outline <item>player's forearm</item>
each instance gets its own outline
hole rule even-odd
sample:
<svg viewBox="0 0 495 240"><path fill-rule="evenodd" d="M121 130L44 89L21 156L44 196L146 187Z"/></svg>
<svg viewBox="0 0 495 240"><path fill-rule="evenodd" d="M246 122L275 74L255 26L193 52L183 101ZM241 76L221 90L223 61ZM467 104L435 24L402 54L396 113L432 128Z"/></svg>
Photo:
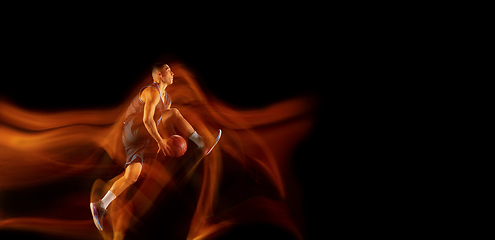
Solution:
<svg viewBox="0 0 495 240"><path fill-rule="evenodd" d="M144 125L147 130L152 137L154 138L157 143L161 142L163 140L159 133L154 120L152 119L144 121Z"/></svg>

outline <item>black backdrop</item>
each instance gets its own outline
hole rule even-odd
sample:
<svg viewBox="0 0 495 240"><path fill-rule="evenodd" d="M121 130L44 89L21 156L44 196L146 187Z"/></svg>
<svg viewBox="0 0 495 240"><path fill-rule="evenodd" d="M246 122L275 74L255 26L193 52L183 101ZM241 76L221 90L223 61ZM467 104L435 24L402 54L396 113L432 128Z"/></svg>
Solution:
<svg viewBox="0 0 495 240"><path fill-rule="evenodd" d="M201 85L215 96L236 107L249 109L262 107L286 99L304 94L311 94L319 96L320 104L314 129L298 148L294 157L295 173L302 185L303 191L303 212L301 216L305 223L304 232L306 237L312 238L325 229L331 217L326 214L330 201L329 184L320 180L331 176L322 176L321 168L329 157L325 141L320 139L329 123L322 119L326 113L325 103L331 91L324 90L335 78L331 73L333 68L330 64L329 37L321 22L318 28L291 24L266 24L262 22L233 27L229 23L222 27L211 27L206 25L176 26L172 24L142 29L138 26L130 29L124 26L115 27L78 24L66 28L61 24L55 27L47 27L34 21L25 25L11 28L4 34L2 44L0 98L26 109L50 111L61 111L75 109L110 107L120 104L149 71L152 64L159 60L182 62L196 74ZM28 233L10 232L19 237L35 237ZM258 232L267 232L266 228Z"/></svg>

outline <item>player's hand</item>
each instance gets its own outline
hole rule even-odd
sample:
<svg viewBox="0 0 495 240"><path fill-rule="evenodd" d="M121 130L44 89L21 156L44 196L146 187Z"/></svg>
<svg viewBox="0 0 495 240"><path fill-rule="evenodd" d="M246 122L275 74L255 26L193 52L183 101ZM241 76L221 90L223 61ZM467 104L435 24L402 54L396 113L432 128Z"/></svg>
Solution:
<svg viewBox="0 0 495 240"><path fill-rule="evenodd" d="M162 139L158 144L158 149L157 153L161 151L163 152L165 156L170 155L171 148L168 145L166 140L164 139Z"/></svg>

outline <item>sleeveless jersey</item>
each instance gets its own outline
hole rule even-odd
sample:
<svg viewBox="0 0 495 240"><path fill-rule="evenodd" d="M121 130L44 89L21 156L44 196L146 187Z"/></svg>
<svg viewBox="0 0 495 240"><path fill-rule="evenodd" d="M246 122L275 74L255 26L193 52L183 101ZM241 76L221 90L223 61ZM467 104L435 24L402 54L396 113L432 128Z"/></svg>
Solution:
<svg viewBox="0 0 495 240"><path fill-rule="evenodd" d="M139 92L137 96L133 99L126 112L124 120L124 125L132 121L134 125L138 125L143 124L142 119L143 121L143 112L145 103L141 100L140 96L141 96L143 90L149 87L151 87L155 89L159 92L158 84L154 82L154 84L143 87ZM170 108L172 102L171 98L167 92L165 92L165 96L163 100L160 93L160 100L155 109L154 118L157 127L161 120L161 112Z"/></svg>
<svg viewBox="0 0 495 240"><path fill-rule="evenodd" d="M124 148L125 146L126 158L126 167L137 159L143 164L148 159L156 155L156 151L157 145L153 143L154 141L152 137L146 129L143 122L143 113L145 104L140 97L143 90L149 87L153 88L157 91L159 91L158 85L156 82L151 85L145 86L140 90L138 95L133 99L127 110L125 115L124 126L122 137ZM161 121L162 112L168 109L171 105L171 98L165 91L165 96L163 100L160 94L160 100L155 109L154 116L153 115L157 128Z"/></svg>

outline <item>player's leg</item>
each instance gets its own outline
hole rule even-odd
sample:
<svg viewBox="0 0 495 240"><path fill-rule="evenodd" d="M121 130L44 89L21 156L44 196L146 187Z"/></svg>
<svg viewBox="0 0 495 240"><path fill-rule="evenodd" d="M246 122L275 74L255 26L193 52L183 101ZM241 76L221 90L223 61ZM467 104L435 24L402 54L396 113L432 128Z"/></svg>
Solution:
<svg viewBox="0 0 495 240"><path fill-rule="evenodd" d="M107 193L102 199L102 204L105 209L107 208L110 203L126 189L131 185L137 181L141 173L142 169L142 164L139 162L129 164L125 170L124 176L114 182L110 189Z"/></svg>
<svg viewBox="0 0 495 240"><path fill-rule="evenodd" d="M187 136L201 149L205 148L203 154L208 155L217 144L221 136L222 132L220 129L215 136L211 136L205 139L197 133L187 120L182 116L179 110L175 108L172 108L162 113L162 118L164 121L165 126L172 124L177 127L178 130Z"/></svg>
<svg viewBox="0 0 495 240"><path fill-rule="evenodd" d="M181 114L179 110L175 108L170 108L162 113L162 120L164 120L164 125L167 126L171 124L175 124L174 125L179 131L188 136L194 133L195 131L193 127L189 123Z"/></svg>
<svg viewBox="0 0 495 240"><path fill-rule="evenodd" d="M127 167L123 176L114 182L114 183L110 189L105 195L102 199L90 204L90 208L93 215L93 219L98 229L103 230L100 220L105 216L108 205L128 187L137 181L141 173L142 168L142 164L140 162L136 162L132 163Z"/></svg>
<svg viewBox="0 0 495 240"><path fill-rule="evenodd" d="M172 108L167 110L162 113L162 120L164 121L164 125L167 126L171 124L172 124L182 133L187 136L195 143L201 148L204 146L204 141L202 137L197 133L191 125L182 115L179 110L175 108Z"/></svg>

